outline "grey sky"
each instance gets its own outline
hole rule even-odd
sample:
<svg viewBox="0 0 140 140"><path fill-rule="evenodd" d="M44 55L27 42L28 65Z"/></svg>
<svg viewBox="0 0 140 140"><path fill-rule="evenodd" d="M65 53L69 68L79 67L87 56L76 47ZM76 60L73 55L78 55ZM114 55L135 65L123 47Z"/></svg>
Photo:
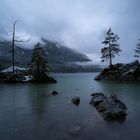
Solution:
<svg viewBox="0 0 140 140"><path fill-rule="evenodd" d="M134 51L133 51L140 36L140 32L139 28L140 24L140 7L139 9L140 1L138 0L84 0L4 0L0 2L0 37L7 37L10 29L12 25L13 21L18 20L17 30L18 34L26 34L32 38L31 42L38 41L40 37L48 38L48 39L65 43L68 47L73 48L82 52L86 54L96 62L100 62L100 50L102 46L101 42L104 38L105 33L107 29L111 26L113 31L119 35L120 39L120 46L122 50L121 56L115 58L114 62L127 62L133 60Z"/></svg>

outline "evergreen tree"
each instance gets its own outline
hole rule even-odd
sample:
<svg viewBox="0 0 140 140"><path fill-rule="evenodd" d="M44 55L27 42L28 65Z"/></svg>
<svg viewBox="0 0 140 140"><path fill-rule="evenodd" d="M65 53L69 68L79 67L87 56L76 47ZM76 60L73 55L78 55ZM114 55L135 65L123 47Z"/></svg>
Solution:
<svg viewBox="0 0 140 140"><path fill-rule="evenodd" d="M135 57L139 58L140 56L140 40L139 38L139 43L138 41L135 51L134 49L135 53L134 57Z"/></svg>
<svg viewBox="0 0 140 140"><path fill-rule="evenodd" d="M30 65L29 63L30 69L29 69L31 73L31 74L36 75L38 75L42 73L46 73L49 74L49 68L47 60L46 55L40 43L37 43L34 48L33 50Z"/></svg>
<svg viewBox="0 0 140 140"><path fill-rule="evenodd" d="M102 62L107 61L109 60L109 64L112 65L112 58L116 57L115 56L115 55L119 55L119 52L122 50L120 50L118 41L119 39L118 35L114 34L111 29L110 27L108 31L107 31L105 39L105 40L101 43L105 45L104 46L101 50L102 56L101 55Z"/></svg>

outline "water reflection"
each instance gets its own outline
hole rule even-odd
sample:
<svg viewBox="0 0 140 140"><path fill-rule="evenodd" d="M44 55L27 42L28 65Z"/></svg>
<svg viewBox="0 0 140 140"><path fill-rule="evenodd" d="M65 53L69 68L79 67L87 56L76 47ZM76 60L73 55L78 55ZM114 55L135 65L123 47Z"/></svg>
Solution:
<svg viewBox="0 0 140 140"><path fill-rule="evenodd" d="M29 102L31 106L32 111L36 114L35 115L41 119L41 118L45 112L46 110L47 112L47 103L48 105L47 98L48 98L47 96L48 88L47 90L47 86L46 84L44 85L31 85L28 89L28 95L27 93L29 101Z"/></svg>

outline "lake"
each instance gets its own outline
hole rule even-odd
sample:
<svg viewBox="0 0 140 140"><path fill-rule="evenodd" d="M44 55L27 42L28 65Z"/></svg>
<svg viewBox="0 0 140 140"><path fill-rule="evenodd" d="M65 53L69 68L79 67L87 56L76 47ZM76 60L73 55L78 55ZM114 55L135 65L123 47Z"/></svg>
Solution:
<svg viewBox="0 0 140 140"><path fill-rule="evenodd" d="M97 73L77 73L73 74L55 74L55 78L58 80L58 84L1 84L0 87L0 140L125 140L140 139L140 125L139 121L140 117L140 85L136 84L127 83L104 82L100 82L94 81L94 78ZM126 104L128 108L128 115L126 120L124 123L112 122L108 122L103 120L98 113L95 108L90 105L89 102L91 98L90 94L95 92L102 92L108 95L113 93L117 94L118 98L122 100ZM79 107L71 104L71 99L76 96L79 96L81 100ZM53 89L59 92L58 96L47 96Z"/></svg>

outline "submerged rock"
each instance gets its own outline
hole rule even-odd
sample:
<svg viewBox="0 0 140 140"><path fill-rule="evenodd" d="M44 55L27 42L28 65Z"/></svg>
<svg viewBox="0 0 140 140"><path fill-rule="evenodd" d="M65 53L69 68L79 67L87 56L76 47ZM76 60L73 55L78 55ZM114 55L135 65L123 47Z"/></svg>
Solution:
<svg viewBox="0 0 140 140"><path fill-rule="evenodd" d="M53 91L49 93L48 92L47 96L55 96L59 94L57 91Z"/></svg>
<svg viewBox="0 0 140 140"><path fill-rule="evenodd" d="M80 101L80 98L79 97L75 97L71 100L73 104L78 105L79 105Z"/></svg>
<svg viewBox="0 0 140 140"><path fill-rule="evenodd" d="M59 93L57 91L52 91L51 95L55 96Z"/></svg>
<svg viewBox="0 0 140 140"><path fill-rule="evenodd" d="M92 94L92 98L90 102L91 103L96 107L96 109L102 116L105 120L111 120L124 121L126 118L127 113L126 112L127 108L125 104L118 99L117 100L117 96L115 95L111 95L111 96L107 98L104 94L100 93L94 93L96 94Z"/></svg>
<svg viewBox="0 0 140 140"><path fill-rule="evenodd" d="M84 128L84 126L83 125L79 123L76 123L72 125L68 133L70 136L75 136L73 137L79 136L82 132Z"/></svg>

